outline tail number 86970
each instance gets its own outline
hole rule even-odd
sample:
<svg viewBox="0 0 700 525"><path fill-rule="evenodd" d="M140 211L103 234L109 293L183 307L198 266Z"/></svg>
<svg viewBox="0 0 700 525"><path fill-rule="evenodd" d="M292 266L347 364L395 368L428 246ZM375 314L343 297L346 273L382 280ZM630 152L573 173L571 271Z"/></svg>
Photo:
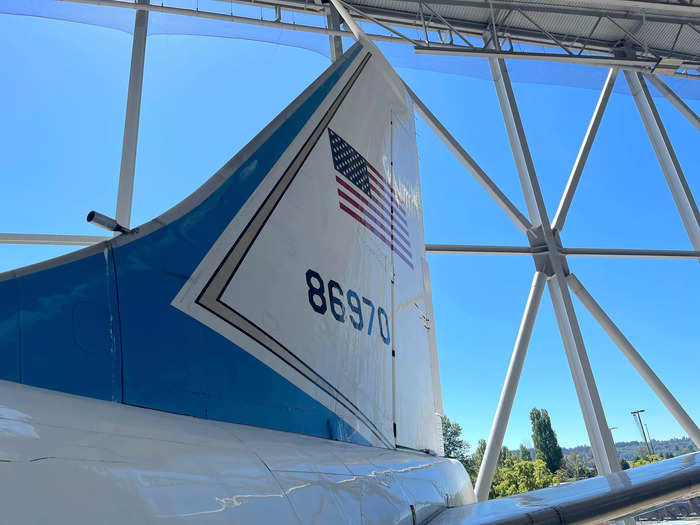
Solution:
<svg viewBox="0 0 700 525"><path fill-rule="evenodd" d="M312 309L319 314L325 315L329 309L335 320L341 323L345 323L347 313L347 317L354 328L360 332L366 328L368 336L372 334L375 315L375 306L372 300L365 297L361 297L354 291L348 288L344 295L342 287L337 281L329 280L327 286L328 300L325 295L326 287L319 273L310 268L306 273L306 281L308 288L308 300ZM382 341L386 344L390 345L390 336L388 315L382 307L377 307L376 312L377 323ZM369 309L369 314L366 318L363 314L363 304ZM346 303L342 300L345 298L349 312L346 312Z"/></svg>

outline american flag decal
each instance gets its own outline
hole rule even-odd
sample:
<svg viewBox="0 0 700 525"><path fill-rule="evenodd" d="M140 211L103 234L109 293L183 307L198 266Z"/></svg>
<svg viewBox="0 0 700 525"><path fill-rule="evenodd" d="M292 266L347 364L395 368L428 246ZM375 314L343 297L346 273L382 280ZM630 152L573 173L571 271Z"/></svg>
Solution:
<svg viewBox="0 0 700 525"><path fill-rule="evenodd" d="M364 157L332 130L328 127L334 169L343 176L335 175L340 209L368 229L381 240L401 259L413 270L411 247L407 221L404 207L384 178Z"/></svg>

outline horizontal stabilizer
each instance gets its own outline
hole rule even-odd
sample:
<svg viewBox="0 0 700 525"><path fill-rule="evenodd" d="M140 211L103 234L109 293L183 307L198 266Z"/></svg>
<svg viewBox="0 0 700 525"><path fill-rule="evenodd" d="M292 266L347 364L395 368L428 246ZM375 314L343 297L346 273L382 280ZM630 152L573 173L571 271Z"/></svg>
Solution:
<svg viewBox="0 0 700 525"><path fill-rule="evenodd" d="M663 521L657 517L667 515L662 511L654 508L667 506L670 513L674 507L690 507L689 499L700 497L700 451L690 454L635 468L559 486L444 510L435 520L431 521L431 525L498 525L502 524L519 525L543 524L560 525L579 523L598 523L626 518L637 518L643 521ZM700 502L696 502L696 509L700 507ZM682 513L680 517L691 517Z"/></svg>

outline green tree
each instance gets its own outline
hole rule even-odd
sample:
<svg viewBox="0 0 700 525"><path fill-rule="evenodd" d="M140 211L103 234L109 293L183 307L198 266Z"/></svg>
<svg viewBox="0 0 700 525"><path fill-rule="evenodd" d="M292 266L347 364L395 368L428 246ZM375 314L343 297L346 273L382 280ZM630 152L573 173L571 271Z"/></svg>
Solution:
<svg viewBox="0 0 700 525"><path fill-rule="evenodd" d="M455 422L451 422L448 417L442 415L442 428L444 453L445 457L457 459L462 462L466 458L468 457L469 449L469 444L461 438L462 428L460 424Z"/></svg>
<svg viewBox="0 0 700 525"><path fill-rule="evenodd" d="M588 465L583 457L580 453L573 452L570 453L562 460L560 469L556 473L560 479L575 480L583 479L593 477L596 475L596 469Z"/></svg>
<svg viewBox="0 0 700 525"><path fill-rule="evenodd" d="M474 483L478 472L478 466L475 468L473 456L469 455L470 444L461 438L462 428L458 423L450 421L446 416L442 416L442 425L444 453L445 457L453 458L459 460L463 465Z"/></svg>
<svg viewBox="0 0 700 525"><path fill-rule="evenodd" d="M487 445L486 440L480 439L478 443L475 451L472 458L477 472L480 468Z"/></svg>
<svg viewBox="0 0 700 525"><path fill-rule="evenodd" d="M637 446L636 451L636 457L639 458L644 458L649 454L649 450L646 446L645 444L641 444Z"/></svg>
<svg viewBox="0 0 700 525"><path fill-rule="evenodd" d="M544 461L550 472L555 472L561 467L563 454L557 440L556 435L552 427L550 418L548 412L544 409L533 408L530 413L530 417L532 425L532 437L535 449L536 459L540 459Z"/></svg>
<svg viewBox="0 0 700 525"><path fill-rule="evenodd" d="M630 464L629 463L626 459L622 458L620 461L620 466L622 470L626 470L630 468Z"/></svg>
<svg viewBox="0 0 700 525"><path fill-rule="evenodd" d="M631 467L636 467L646 465L650 463L661 461L664 459L660 456L655 454L649 454L644 457L636 460L632 463Z"/></svg>
<svg viewBox="0 0 700 525"><path fill-rule="evenodd" d="M521 443L519 450L519 454L521 462L522 461L531 461L532 459L530 451L526 446L526 445Z"/></svg>
<svg viewBox="0 0 700 525"><path fill-rule="evenodd" d="M559 483L559 479L549 471L544 461L540 460L534 461L520 461L508 464L498 469L495 476L493 485L491 490L490 497L501 497L539 489L548 487Z"/></svg>
<svg viewBox="0 0 700 525"><path fill-rule="evenodd" d="M510 451L507 447L503 446L500 451L497 463L497 467L501 467L507 465L511 465L514 463L519 461L519 456L515 453Z"/></svg>

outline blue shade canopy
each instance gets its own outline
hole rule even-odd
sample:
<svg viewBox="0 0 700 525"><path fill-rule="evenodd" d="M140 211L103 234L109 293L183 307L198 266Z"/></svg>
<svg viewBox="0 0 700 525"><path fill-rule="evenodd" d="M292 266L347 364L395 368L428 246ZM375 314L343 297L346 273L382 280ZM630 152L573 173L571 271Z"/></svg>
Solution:
<svg viewBox="0 0 700 525"><path fill-rule="evenodd" d="M567 32L566 45L576 53L582 50L581 42L591 43L584 51L602 52L607 45L612 49L626 42L645 49L651 56L680 61L693 59L695 49L700 49L700 34L691 23L673 23L674 19L692 21L687 13L661 12L655 17L649 13L641 22L631 12L619 18L606 18L604 11L587 11L583 14L550 13L530 6L522 16L520 7L507 8L505 0L495 14L511 51L565 53L534 37L541 30L553 37L555 28ZM191 16L155 11L150 12L148 35L174 34L210 36L266 42L312 50L330 58L329 36L325 32L327 24L324 6L308 3L313 8L301 13L307 4L291 2L291 10L283 9L276 13L274 8L215 0L171 0L154 6L186 10ZM132 2L124 0L126 8L58 0L0 0L0 13L41 17L107 27L127 32L133 32L134 11ZM416 54L408 41L391 35L384 27L366 21L363 25L367 32L385 37L386 41L378 42L381 50L395 67L419 69L486 79L491 78L488 62L483 58L426 54ZM576 87L599 90L603 84L608 67L532 60L509 60L509 69L512 81ZM478 27L485 29L488 23L488 10L470 5L479 2L462 2L465 6L458 8L448 2L434 2L427 26L430 30L444 21L464 18L470 32L459 31L473 45L482 46L481 39L473 35ZM456 34L423 29L419 14L414 14L415 27L404 27L408 22L396 22L404 35L420 43L427 37L434 42L450 38L457 44L468 45ZM665 81L683 98L700 99L700 83L691 78L665 77ZM404 17L413 3L380 1L375 6L366 1L361 7L366 13L397 13ZM630 93L625 82L616 82L615 92ZM275 21L282 22L287 26L259 25ZM344 48L348 48L352 40L343 36ZM530 33L523 29L529 23ZM249 22L230 21L245 19ZM675 53L686 58L676 58ZM527 8L528 2L520 2Z"/></svg>

